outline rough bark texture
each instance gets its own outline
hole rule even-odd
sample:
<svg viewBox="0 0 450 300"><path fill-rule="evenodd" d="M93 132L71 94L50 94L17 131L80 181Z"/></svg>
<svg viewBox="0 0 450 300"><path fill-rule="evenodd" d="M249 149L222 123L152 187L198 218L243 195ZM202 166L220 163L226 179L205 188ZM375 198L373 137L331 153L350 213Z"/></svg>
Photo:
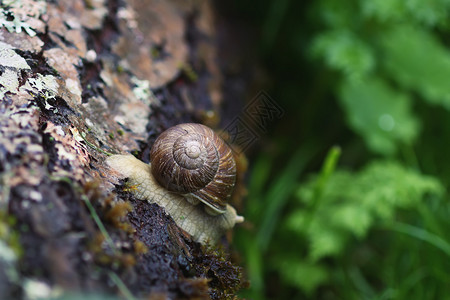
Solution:
<svg viewBox="0 0 450 300"><path fill-rule="evenodd" d="M223 251L206 250L190 240L158 206L133 199L125 183L112 180L104 163L106 155L101 150L114 153L133 153L148 162L148 153L157 134L174 124L189 121L203 122L211 126L217 125L217 115L222 99L220 71L215 61L216 53L213 9L208 1L78 0L56 1L20 0L2 2L0 37L0 299L15 299L64 295L69 291L120 295L130 299L134 296L153 299L170 298L220 299L231 298L243 284L240 268L230 263Z"/></svg>

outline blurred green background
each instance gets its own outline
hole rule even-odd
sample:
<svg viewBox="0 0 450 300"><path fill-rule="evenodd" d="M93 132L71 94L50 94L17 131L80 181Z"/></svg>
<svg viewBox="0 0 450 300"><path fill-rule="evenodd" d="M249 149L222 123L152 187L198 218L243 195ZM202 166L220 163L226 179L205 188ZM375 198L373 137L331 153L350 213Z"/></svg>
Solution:
<svg viewBox="0 0 450 300"><path fill-rule="evenodd" d="M238 20L244 21L258 32L257 53L272 83L266 90L285 111L284 116L271 124L270 133L262 137L260 146L251 163L249 182L249 195L246 200L244 214L248 223L235 233L235 244L241 254L251 286L240 295L249 299L448 299L450 295L450 210L448 188L450 181L449 140L450 136L450 0L380 0L252 1L234 1L227 4L228 13Z"/></svg>

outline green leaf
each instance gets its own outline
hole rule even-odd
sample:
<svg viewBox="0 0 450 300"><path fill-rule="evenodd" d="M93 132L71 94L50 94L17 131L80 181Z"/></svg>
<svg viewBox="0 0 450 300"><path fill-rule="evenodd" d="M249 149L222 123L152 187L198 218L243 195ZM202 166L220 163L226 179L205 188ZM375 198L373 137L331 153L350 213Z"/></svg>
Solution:
<svg viewBox="0 0 450 300"><path fill-rule="evenodd" d="M335 256L342 252L344 248L347 236L347 235L341 233L337 230L322 220L313 223L310 227L309 233L310 245L310 249L309 256L312 261L316 261L323 257L330 256Z"/></svg>
<svg viewBox="0 0 450 300"><path fill-rule="evenodd" d="M312 51L315 55L322 56L327 64L332 68L341 71L351 79L356 79L361 77L370 72L373 68L375 63L372 51L369 46L348 30L343 29L341 30L335 30L319 35L313 43Z"/></svg>
<svg viewBox="0 0 450 300"><path fill-rule="evenodd" d="M319 15L322 19L324 23L328 25L332 28L341 28L350 26L354 20L354 16L353 12L356 7L354 1L328 0L316 1L317 6L314 13L315 16Z"/></svg>
<svg viewBox="0 0 450 300"><path fill-rule="evenodd" d="M450 86L449 82L450 74L450 51L431 33L422 29L405 25L399 25L382 34L381 43L384 56L383 62L385 67L394 80L406 88L411 89L421 94L425 100L431 103L442 105L450 110Z"/></svg>
<svg viewBox="0 0 450 300"><path fill-rule="evenodd" d="M410 0L406 1L402 0L375 0L367 1L361 0L361 10L366 18L374 18L380 22L389 22L402 21L402 23L412 23L429 26L432 26L444 24L448 18L448 14L450 1L446 0L430 0L426 1L420 0Z"/></svg>
<svg viewBox="0 0 450 300"><path fill-rule="evenodd" d="M376 221L384 222L392 220L398 208L406 209L418 207L424 196L429 194L440 196L444 191L442 184L435 178L417 173L393 161L377 161L370 164L359 172L352 173L340 170L330 174L328 179L322 183L322 191L319 199L314 200L320 205L314 206L304 206L294 211L287 216L285 223L286 228L290 230L299 237L305 237L310 241L309 257L314 261L327 256L337 256L345 249L348 239L353 236L360 239L364 238ZM302 204L309 203L317 196L314 192L322 176L318 176L301 186L298 195Z"/></svg>
<svg viewBox="0 0 450 300"><path fill-rule="evenodd" d="M308 219L308 212L305 210L296 210L286 217L285 222L287 228L300 234L303 232L306 227Z"/></svg>
<svg viewBox="0 0 450 300"><path fill-rule="evenodd" d="M283 280L292 285L300 287L304 291L308 294L311 294L317 287L325 282L329 279L329 270L324 266L320 264L300 260L300 258L296 257L292 257L288 256L274 263L280 267L278 269Z"/></svg>
<svg viewBox="0 0 450 300"><path fill-rule="evenodd" d="M405 14L406 9L404 0L376 0L366 1L362 0L364 1L360 1L361 5L361 9L363 14L366 18L374 18L381 22L386 22L391 21L400 20L406 17Z"/></svg>
<svg viewBox="0 0 450 300"><path fill-rule="evenodd" d="M407 9L410 16L411 16L422 24L430 26L437 25L444 22L448 19L450 4L450 0L429 0L425 1L421 0L409 0L404 2L405 6Z"/></svg>
<svg viewBox="0 0 450 300"><path fill-rule="evenodd" d="M430 194L441 196L444 192L444 188L438 180L430 176L423 175L408 169L393 161L378 161L367 166L355 183L359 187L363 200L364 205L370 208L381 218L392 218L394 207L405 208L414 207L422 200L425 195Z"/></svg>
<svg viewBox="0 0 450 300"><path fill-rule="evenodd" d="M345 204L337 205L333 208L334 212L332 215L331 223L336 224L336 227L341 228L353 234L357 237L360 238L364 237L373 222L373 217L369 210L363 209L359 206L355 205L352 203L347 203Z"/></svg>
<svg viewBox="0 0 450 300"><path fill-rule="evenodd" d="M419 125L418 121L411 111L411 100L407 95L393 89L382 80L375 78L371 78L359 81L345 81L341 89L340 98L343 107L347 114L349 125L364 138L369 148L373 151L377 153L388 155L395 154L400 143L407 144L411 144L417 136Z"/></svg>

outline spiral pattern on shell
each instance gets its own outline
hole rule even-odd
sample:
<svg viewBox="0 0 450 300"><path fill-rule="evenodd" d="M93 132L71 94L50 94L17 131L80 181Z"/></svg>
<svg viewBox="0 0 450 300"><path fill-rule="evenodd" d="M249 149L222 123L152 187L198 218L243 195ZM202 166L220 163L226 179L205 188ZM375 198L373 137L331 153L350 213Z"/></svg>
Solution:
<svg viewBox="0 0 450 300"><path fill-rule="evenodd" d="M174 126L165 131L158 137L153 146L150 155L152 173L158 183L170 191L182 194L188 194L198 199L220 214L226 210L226 203L233 190L236 177L236 165L231 150L222 139L209 128L201 124L187 123Z"/></svg>

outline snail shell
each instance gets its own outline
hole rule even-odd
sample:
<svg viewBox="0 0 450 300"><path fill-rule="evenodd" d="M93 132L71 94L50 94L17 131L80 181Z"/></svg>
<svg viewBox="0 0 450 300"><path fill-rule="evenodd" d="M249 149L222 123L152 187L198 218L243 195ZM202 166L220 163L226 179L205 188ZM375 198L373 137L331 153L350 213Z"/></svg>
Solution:
<svg viewBox="0 0 450 300"><path fill-rule="evenodd" d="M226 212L227 208L226 204L233 190L236 179L236 165L231 150L223 140L209 128L201 124L187 123L174 126L165 131L158 137L153 146L150 155L152 174L159 184L169 191L187 196L187 200L194 198L201 201L209 207L208 212L212 214L222 214Z"/></svg>

